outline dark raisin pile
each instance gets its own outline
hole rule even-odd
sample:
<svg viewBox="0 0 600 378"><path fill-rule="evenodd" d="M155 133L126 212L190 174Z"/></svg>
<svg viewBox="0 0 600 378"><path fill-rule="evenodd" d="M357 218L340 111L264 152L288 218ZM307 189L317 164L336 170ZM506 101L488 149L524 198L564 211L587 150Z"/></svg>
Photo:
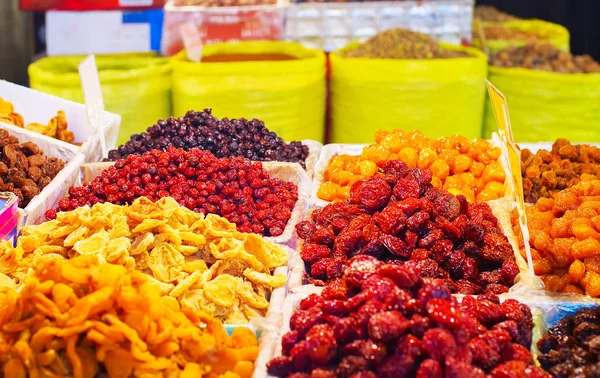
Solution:
<svg viewBox="0 0 600 378"><path fill-rule="evenodd" d="M403 161L395 160L386 163L382 176L368 178L356 182L350 189L350 196L346 201L333 203L313 212L309 220L299 223L296 228L298 236L305 240L300 254L305 263L307 271L306 283L321 285L325 282L341 277L341 266L350 258L356 255L370 255L384 261L402 262L413 259L426 277L443 279L453 293L470 294L490 293L497 294L507 292L519 272L512 247L498 225L498 221L487 203L477 203L469 204L463 195L455 196L431 185L432 171L410 168Z"/></svg>
<svg viewBox="0 0 600 378"><path fill-rule="evenodd" d="M548 334L538 341L537 346L542 354L538 358L540 365L554 377L561 378L577 378L600 377L600 307L580 309L575 316L567 316L562 319L553 327L548 330Z"/></svg>
<svg viewBox="0 0 600 378"><path fill-rule="evenodd" d="M370 256L357 256L345 263L343 277L328 284L320 295L313 294L300 302L300 309L292 315L289 321L290 331L281 337L282 355L271 360L267 365L268 373L279 377L300 378L398 378L405 377L428 378L499 378L516 377L545 378L549 375L534 365L530 350L533 324L531 311L527 306L513 299L500 302L497 296L488 294L477 297L467 296L459 303L441 279L422 278L415 260L402 265L386 264Z"/></svg>
<svg viewBox="0 0 600 378"><path fill-rule="evenodd" d="M198 148L209 151L218 158L227 157L242 157L256 161L275 161L300 163L304 167L309 152L308 147L297 141L287 143L280 137L265 127L264 122L254 119L250 121L243 118L233 119L224 118L220 120L212 115L212 109L205 109L201 112L188 111L185 116L178 118L172 117L165 121L161 120L149 128L144 133L132 135L128 142L109 152L108 161L115 161L131 154L140 154L154 149L165 151L168 146L185 149Z"/></svg>

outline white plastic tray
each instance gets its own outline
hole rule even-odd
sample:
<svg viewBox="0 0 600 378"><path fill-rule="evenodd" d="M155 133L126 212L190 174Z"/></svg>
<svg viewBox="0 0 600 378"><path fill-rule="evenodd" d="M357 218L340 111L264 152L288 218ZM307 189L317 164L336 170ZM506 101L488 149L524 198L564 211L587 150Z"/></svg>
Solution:
<svg viewBox="0 0 600 378"><path fill-rule="evenodd" d="M17 129L24 138L28 138L34 135L40 136L42 140L54 141L55 148L66 149L72 149L83 154L86 162L98 161L102 160L99 134L95 134L93 129L89 125L86 110L84 105L30 89L0 79L0 98L12 103L16 112L23 116L25 124L38 123L45 125L55 116L59 110L64 110L68 124L68 129L74 133L76 142L84 142L80 147L46 136L42 135L5 123L0 122L0 126L15 134ZM105 111L102 118L102 122L108 150L113 149L116 145L117 138L121 121L121 116Z"/></svg>

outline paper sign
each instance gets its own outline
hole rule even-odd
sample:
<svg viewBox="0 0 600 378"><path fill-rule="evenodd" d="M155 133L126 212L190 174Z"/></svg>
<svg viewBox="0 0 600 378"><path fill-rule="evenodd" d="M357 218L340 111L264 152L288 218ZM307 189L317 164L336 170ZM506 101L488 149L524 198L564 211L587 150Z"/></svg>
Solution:
<svg viewBox="0 0 600 378"><path fill-rule="evenodd" d="M510 143L514 144L514 139L511 126L506 98L502 93L487 80L486 79L486 84L495 118L497 122L500 137Z"/></svg>
<svg viewBox="0 0 600 378"><path fill-rule="evenodd" d="M108 157L108 153L105 136L104 128L102 125L102 120L104 112L104 105L98 71L94 55L89 55L78 67L87 114L89 123L95 132L99 134L100 138L102 153L104 158Z"/></svg>
<svg viewBox="0 0 600 378"><path fill-rule="evenodd" d="M194 62L200 62L202 57L203 47L202 36L198 30L198 29L194 21L183 24L180 28L180 32L184 45L186 51L189 59Z"/></svg>

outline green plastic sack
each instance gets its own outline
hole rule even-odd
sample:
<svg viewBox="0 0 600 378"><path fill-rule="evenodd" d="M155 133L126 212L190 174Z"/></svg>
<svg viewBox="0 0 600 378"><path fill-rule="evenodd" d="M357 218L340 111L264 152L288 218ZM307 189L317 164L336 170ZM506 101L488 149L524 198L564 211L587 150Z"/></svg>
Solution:
<svg viewBox="0 0 600 378"><path fill-rule="evenodd" d="M106 110L122 116L120 130L117 143L121 144L127 141L132 134L143 132L159 120L171 117L171 69L168 59L155 57L145 54L122 54L118 55L95 56L97 63L104 101ZM84 103L78 71L78 66L85 57L77 56L66 57L48 57L31 64L29 68L29 75L31 88L77 102Z"/></svg>
<svg viewBox="0 0 600 378"><path fill-rule="evenodd" d="M472 48L443 44L444 48L468 52L472 56L467 58L417 60L348 58L342 57L341 52L355 47L358 43L353 43L339 51L330 54L331 70L331 85L332 143L366 143L372 140L376 130L400 128L406 130L418 129L430 137L439 137L458 133L473 139L480 136L485 92L484 80L487 75L487 61L484 53Z"/></svg>
<svg viewBox="0 0 600 378"><path fill-rule="evenodd" d="M538 40L539 43L550 43L564 51L570 51L570 35L568 30L564 27L560 25L541 20L534 19L530 20L518 20L498 23L488 22L482 22L481 27L488 25L500 25L507 28L529 32L545 37L545 39ZM495 40L487 39L486 43L489 54L492 54L505 49L511 46L522 46L528 43L523 40ZM479 38L475 38L472 44L476 47L481 48L481 42ZM477 34L477 23L475 23L474 30L476 36Z"/></svg>
<svg viewBox="0 0 600 378"><path fill-rule="evenodd" d="M502 68L489 66L490 74L489 81L506 95L515 141L520 142L528 142L551 141L561 137L577 142L600 142L600 74L566 74L517 68ZM497 124L488 98L486 105L484 123L484 136L489 138L492 132L497 131Z"/></svg>
<svg viewBox="0 0 600 378"><path fill-rule="evenodd" d="M219 54L287 54L299 59L293 60L265 61L209 62L199 63L190 62L184 50L172 58L173 76L173 98L174 114L182 115L190 110L213 109L213 114L218 117L257 119L264 121L266 126L286 141L308 139L324 141L325 93L326 86L325 75L325 56L323 52L305 47L297 43L286 42L259 41L208 45L204 47L203 57Z"/></svg>

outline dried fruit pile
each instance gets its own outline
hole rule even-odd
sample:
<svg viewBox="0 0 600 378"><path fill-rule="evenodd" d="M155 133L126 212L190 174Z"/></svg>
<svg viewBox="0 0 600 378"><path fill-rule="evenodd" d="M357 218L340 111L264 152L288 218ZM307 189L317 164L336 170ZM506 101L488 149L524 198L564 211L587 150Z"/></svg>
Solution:
<svg viewBox="0 0 600 378"><path fill-rule="evenodd" d="M287 252L277 245L265 241L261 236L254 234L244 234L237 231L235 225L220 217L210 214L205 217L177 204L172 198L163 198L156 202L141 198L134 201L131 206L119 206L106 203L59 213L57 219L40 225L24 227L15 249L7 240L0 244L0 272L22 282L31 268L39 266L41 261L48 259L59 259L91 254L98 256L100 262L125 266L128 271L139 270L146 272L159 287L161 294L177 299L183 308L202 311L230 323L237 324L246 323L255 316L264 316L269 308L269 297L273 288L285 285L286 276L272 274L274 268L285 265L288 259Z"/></svg>
<svg viewBox="0 0 600 378"><path fill-rule="evenodd" d="M305 165L305 161L308 155L308 147L299 142L286 143L279 137L265 127L264 122L258 120L234 119L230 120L226 118L220 120L212 115L211 109L206 109L202 112L189 111L185 116L178 118L171 117L166 121L161 120L155 125L148 128L147 132L132 135L128 142L109 152L108 159L113 161L124 158L131 154L140 154L152 150L166 150L168 146L185 149L198 148L212 152L217 158L239 156L257 161L273 161L296 162Z"/></svg>
<svg viewBox="0 0 600 378"><path fill-rule="evenodd" d="M507 13L500 11L493 6L483 5L476 5L473 18L477 20L496 22L502 22L518 20L519 18Z"/></svg>
<svg viewBox="0 0 600 378"><path fill-rule="evenodd" d="M382 176L360 180L351 187L349 200L330 204L313 212L310 220L302 222L296 226L298 236L304 240L300 255L306 264L309 277L308 282L317 284L338 278L342 275L342 266L351 257L357 255L368 255L400 264L407 260L412 259L426 277L443 278L451 291L464 294L491 293L497 294L507 292L519 272L512 247L498 226L498 221L487 202L469 204L464 196L455 196L431 185L432 171L409 167L401 160L386 162Z"/></svg>
<svg viewBox="0 0 600 378"><path fill-rule="evenodd" d="M68 260L46 260L40 263L39 270L27 279L19 291L3 290L0 294L0 363L4 377L60 377L89 378L103 372L111 377L148 376L176 376L183 378L202 377L208 370L213 374L237 373L233 377L250 378L258 351L256 336L248 329L236 329L230 338L221 324L208 316L188 310L181 310L176 300L161 295L158 287L146 275L135 271L128 274L124 267L110 264L100 264L97 257L88 255Z"/></svg>
<svg viewBox="0 0 600 378"><path fill-rule="evenodd" d="M14 193L18 198L18 205L22 208L26 207L33 198L41 192L64 167L65 163L60 159L46 157L37 145L32 142L27 142L20 144L17 138L9 134L6 130L0 129L0 145L2 149L0 153L0 191L8 191Z"/></svg>
<svg viewBox="0 0 600 378"><path fill-rule="evenodd" d="M398 159L404 161L412 168L428 169L433 172L433 185L446 190L456 195L460 194L465 196L469 202L492 200L504 196L505 172L499 162L501 150L482 139L471 141L460 135L435 139L428 138L418 131L405 132L401 130L378 130L375 135L375 143L364 148L360 156L338 155L331 160L324 175L324 181L317 193L318 198L328 201L344 200L348 197L350 187L361 178L381 175L382 168L388 161Z"/></svg>
<svg viewBox="0 0 600 378"><path fill-rule="evenodd" d="M277 0L176 0L175 3L176 6L201 6L208 7L231 6L242 6L265 5L270 5L275 4Z"/></svg>
<svg viewBox="0 0 600 378"><path fill-rule="evenodd" d="M546 373L534 366L529 349L532 341L532 314L528 307L515 300L509 299L500 304L497 296L465 297L459 304L442 280L423 278L415 264L396 265L382 263L369 255L352 258L345 266L343 278L327 286L320 295L314 294L301 301L299 310L290 317L289 325L291 330L282 337L282 356L274 358L267 365L270 374L281 377L354 377L358 378L397 377L437 378L446 377L549 377Z"/></svg>
<svg viewBox="0 0 600 378"><path fill-rule="evenodd" d="M600 354L600 312L599 307L580 309L575 316L567 316L562 319L553 327L548 330L548 335L544 336L537 342L537 346L542 354L538 358L540 365L554 377L563 378L586 378L600 376L600 364L599 360Z"/></svg>
<svg viewBox="0 0 600 378"><path fill-rule="evenodd" d="M553 143L551 151L539 150L534 154L526 148L521 152L523 187L526 202L535 203L541 198L552 198L561 191L577 184L581 181L596 179L600 179L600 148L588 145L572 145L567 139L558 139Z"/></svg>
<svg viewBox="0 0 600 378"><path fill-rule="evenodd" d="M561 73L600 73L600 63L596 62L591 56L587 55L574 56L568 52L563 51L550 44L527 44L529 45L518 47L512 46L493 55L490 60L490 64L499 67L520 67L530 69L556 72Z"/></svg>
<svg viewBox="0 0 600 378"><path fill-rule="evenodd" d="M526 207L532 257L535 273L540 276L550 291L584 293L594 297L600 296L600 218L600 201L600 179L582 182L571 188L557 193L553 199L545 198L540 198L535 206ZM521 245L524 245L518 224L516 212L512 211L512 222Z"/></svg>
<svg viewBox="0 0 600 378"><path fill-rule="evenodd" d="M457 58L470 57L466 53L443 48L439 43L430 37L424 34L400 28L393 28L379 33L365 42L356 47L343 52L343 56L347 58L366 58L389 59L428 59Z"/></svg>
<svg viewBox="0 0 600 378"><path fill-rule="evenodd" d="M25 125L23 117L21 114L15 112L13 104L0 98L0 121L20 127L44 135L69 143L74 143L75 137L74 133L68 130L68 124L65 113L63 110L58 111L57 116L51 119L47 125L43 125L38 123L32 123Z"/></svg>
<svg viewBox="0 0 600 378"><path fill-rule="evenodd" d="M527 31L511 28L501 25L486 25L482 27L486 39L491 40L510 40L529 41L534 42L539 40L543 40L548 39L544 36L540 35Z"/></svg>
<svg viewBox="0 0 600 378"><path fill-rule="evenodd" d="M80 187L69 188L69 196L59 200L59 211L69 211L81 206L106 202L121 205L130 203L138 197L145 196L152 200L171 196L180 204L197 212L220 215L237 225L240 232L252 232L268 236L278 236L282 234L287 222L291 216L293 207L298 199L298 187L293 183L271 178L259 162L254 162L240 157L219 159L207 151L192 149L187 151L170 147L165 151L153 150L140 155L130 155L105 171L91 182L86 183ZM55 218L55 210L51 210L46 214L49 219Z"/></svg>

